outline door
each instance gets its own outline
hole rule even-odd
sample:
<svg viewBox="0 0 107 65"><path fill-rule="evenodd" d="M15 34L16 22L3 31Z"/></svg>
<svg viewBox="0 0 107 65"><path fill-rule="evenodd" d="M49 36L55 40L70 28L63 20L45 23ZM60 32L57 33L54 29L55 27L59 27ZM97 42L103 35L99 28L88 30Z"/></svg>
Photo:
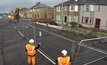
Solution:
<svg viewBox="0 0 107 65"><path fill-rule="evenodd" d="M67 16L65 16L65 24L67 21Z"/></svg>
<svg viewBox="0 0 107 65"><path fill-rule="evenodd" d="M99 30L100 24L100 19L96 19L95 28L98 28Z"/></svg>

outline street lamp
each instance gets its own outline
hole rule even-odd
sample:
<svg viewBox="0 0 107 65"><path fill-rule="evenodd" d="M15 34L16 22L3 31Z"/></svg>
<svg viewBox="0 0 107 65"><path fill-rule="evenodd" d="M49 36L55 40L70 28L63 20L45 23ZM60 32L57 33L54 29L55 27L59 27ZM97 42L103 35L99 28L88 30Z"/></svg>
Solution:
<svg viewBox="0 0 107 65"><path fill-rule="evenodd" d="M62 17L61 15L62 19L62 25L61 23L62 27L61 25L62 29L63 29L63 0L62 1L61 13Z"/></svg>

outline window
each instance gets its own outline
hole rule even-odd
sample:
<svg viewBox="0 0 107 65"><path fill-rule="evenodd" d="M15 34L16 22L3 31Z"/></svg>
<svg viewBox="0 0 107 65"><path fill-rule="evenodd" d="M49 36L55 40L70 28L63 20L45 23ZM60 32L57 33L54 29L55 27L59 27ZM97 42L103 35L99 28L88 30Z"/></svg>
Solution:
<svg viewBox="0 0 107 65"><path fill-rule="evenodd" d="M75 11L78 11L78 5L75 5Z"/></svg>
<svg viewBox="0 0 107 65"><path fill-rule="evenodd" d="M90 5L90 11L94 11L94 5Z"/></svg>
<svg viewBox="0 0 107 65"><path fill-rule="evenodd" d="M78 16L74 16L74 22L78 22Z"/></svg>
<svg viewBox="0 0 107 65"><path fill-rule="evenodd" d="M93 24L94 20L93 16L92 18L91 16L89 24Z"/></svg>
<svg viewBox="0 0 107 65"><path fill-rule="evenodd" d="M56 15L56 20L61 20L61 19L60 15Z"/></svg>
<svg viewBox="0 0 107 65"><path fill-rule="evenodd" d="M57 12L60 12L61 11L61 7L57 7Z"/></svg>
<svg viewBox="0 0 107 65"><path fill-rule="evenodd" d="M90 18L86 17L83 17L82 21L83 20L82 24L83 23L84 24L88 24L88 19Z"/></svg>
<svg viewBox="0 0 107 65"><path fill-rule="evenodd" d="M89 11L89 5L86 5L86 11Z"/></svg>
<svg viewBox="0 0 107 65"><path fill-rule="evenodd" d="M73 16L69 16L69 22L74 22Z"/></svg>
<svg viewBox="0 0 107 65"><path fill-rule="evenodd" d="M86 17L85 16L85 21L83 22L88 23L88 19L90 18Z"/></svg>
<svg viewBox="0 0 107 65"><path fill-rule="evenodd" d="M78 22L78 16L69 16L69 22Z"/></svg>
<svg viewBox="0 0 107 65"><path fill-rule="evenodd" d="M98 5L97 10L98 11L100 11L100 5Z"/></svg>
<svg viewBox="0 0 107 65"><path fill-rule="evenodd" d="M72 5L69 7L70 11L78 11L78 5Z"/></svg>
<svg viewBox="0 0 107 65"><path fill-rule="evenodd" d="M89 21L89 17L82 17L82 23L85 24L93 24L94 20L94 18L92 16Z"/></svg>
<svg viewBox="0 0 107 65"><path fill-rule="evenodd" d="M74 5L71 5L69 9L71 10L69 11L74 11Z"/></svg>

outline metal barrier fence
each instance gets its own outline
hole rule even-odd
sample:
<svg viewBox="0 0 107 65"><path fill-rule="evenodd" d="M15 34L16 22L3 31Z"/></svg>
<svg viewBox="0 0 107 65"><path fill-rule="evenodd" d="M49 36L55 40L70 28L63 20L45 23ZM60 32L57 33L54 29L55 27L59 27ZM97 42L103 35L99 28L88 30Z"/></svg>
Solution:
<svg viewBox="0 0 107 65"><path fill-rule="evenodd" d="M71 40L59 35L45 30L35 26L32 26L30 21L26 20L21 20L21 21L17 23L13 23L13 25L18 31L22 36L29 40L30 39L34 39L36 42L36 46L40 41L42 44L42 45L39 51L38 52L40 51L40 54L42 52L45 57L54 64L56 64L55 61L57 57L61 55L61 51L64 49L66 49L68 52L69 50L68 55L71 55L69 56L73 57L74 49L73 51L74 47L73 49L74 45L74 41ZM66 40L63 40L64 39ZM67 47L68 46L70 47Z"/></svg>
<svg viewBox="0 0 107 65"><path fill-rule="evenodd" d="M102 37L98 38L88 39L82 40L79 44L75 44L74 41L73 41L69 39L56 34L40 28L35 26L32 26L30 21L26 20L22 20L18 23L13 23L13 24L17 29L22 36L29 40L30 39L34 39L36 42L36 46L38 42L41 42L42 44L40 51L41 52L42 50L42 52L45 56L49 58L48 60L50 60L54 65L55 63L55 59L60 55L61 55L60 53L62 49L66 49L68 52L69 50L68 55L70 55L72 58L72 65L88 65L97 61L105 57L106 57L107 53L106 52L107 48L106 47L105 48L106 44L107 37ZM68 41L66 41L62 40L64 39ZM54 42L55 40L55 44Z"/></svg>
<svg viewBox="0 0 107 65"><path fill-rule="evenodd" d="M78 46L77 44L77 48L75 48L76 52L75 50L75 56L74 54L75 59L73 65L88 65L100 60L107 56L107 46L106 48L107 44L107 35L106 37L102 37L89 39L85 39L80 42ZM105 65L103 64L98 64L101 65Z"/></svg>

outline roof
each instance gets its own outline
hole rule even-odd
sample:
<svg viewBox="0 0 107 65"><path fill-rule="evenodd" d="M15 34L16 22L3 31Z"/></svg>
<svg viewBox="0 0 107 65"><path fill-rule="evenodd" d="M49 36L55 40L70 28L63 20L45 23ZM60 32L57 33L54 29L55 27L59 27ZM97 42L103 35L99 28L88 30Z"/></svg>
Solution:
<svg viewBox="0 0 107 65"><path fill-rule="evenodd" d="M107 5L107 0L78 0L78 4L82 5L86 4L90 4L99 5Z"/></svg>
<svg viewBox="0 0 107 65"><path fill-rule="evenodd" d="M23 11L24 10L29 10L29 9L25 7L23 8L19 9Z"/></svg>
<svg viewBox="0 0 107 65"><path fill-rule="evenodd" d="M68 0L70 1L63 2L64 7L65 6L70 5L83 5L88 4L88 5L92 4L97 5L107 5L107 0L77 0L79 1L72 0ZM62 6L62 3L59 4L54 6L54 7L58 6Z"/></svg>
<svg viewBox="0 0 107 65"><path fill-rule="evenodd" d="M32 7L29 9L34 9L45 8L53 8L45 4L38 2L39 3L35 3L37 4Z"/></svg>
<svg viewBox="0 0 107 65"><path fill-rule="evenodd" d="M78 3L74 1L76 0L68 0L70 1L63 2L63 5L66 6L75 4L79 4ZM54 7L58 6L62 6L62 4L61 2L60 4L54 6Z"/></svg>

